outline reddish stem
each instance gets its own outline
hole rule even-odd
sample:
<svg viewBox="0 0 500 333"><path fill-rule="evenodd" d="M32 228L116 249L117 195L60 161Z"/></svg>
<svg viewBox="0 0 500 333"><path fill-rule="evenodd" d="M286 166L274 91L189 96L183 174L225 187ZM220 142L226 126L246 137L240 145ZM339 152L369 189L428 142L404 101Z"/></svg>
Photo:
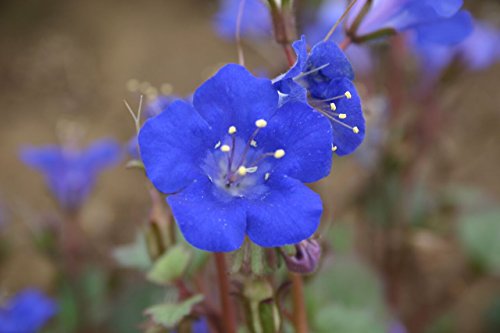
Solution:
<svg viewBox="0 0 500 333"><path fill-rule="evenodd" d="M287 59L288 64L290 67L293 66L296 60L295 57L294 52L290 44L283 44L283 48Z"/></svg>
<svg viewBox="0 0 500 333"><path fill-rule="evenodd" d="M350 45L352 41L351 38L347 37L339 44L339 47L343 50L344 50Z"/></svg>
<svg viewBox="0 0 500 333"><path fill-rule="evenodd" d="M229 280L228 278L225 257L223 253L214 253L217 271L219 288L220 298L221 303L222 307L222 311L224 326L227 333L236 333L236 325L234 307L231 301L230 296Z"/></svg>
<svg viewBox="0 0 500 333"><path fill-rule="evenodd" d="M293 311L293 315L294 325L297 333L309 333L308 326L307 317L305 305L303 281L301 275L291 273L290 276L292 283L292 291Z"/></svg>

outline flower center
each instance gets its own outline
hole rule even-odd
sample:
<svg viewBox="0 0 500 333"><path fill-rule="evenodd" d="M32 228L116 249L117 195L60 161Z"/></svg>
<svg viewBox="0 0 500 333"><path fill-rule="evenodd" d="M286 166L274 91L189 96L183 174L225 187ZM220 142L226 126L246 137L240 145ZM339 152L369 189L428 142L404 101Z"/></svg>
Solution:
<svg viewBox="0 0 500 333"><path fill-rule="evenodd" d="M272 152L264 152L258 145L256 138L258 133L267 126L267 121L263 119L259 119L255 123L256 128L246 141L238 135L238 129L234 126L230 126L227 131L227 135L213 147L215 149L209 152L205 161L205 170L211 181L221 189L233 196L237 196L242 197L250 194L250 189L253 193L256 188L262 188L270 177L273 164L268 158L279 159L286 155L284 149L278 149Z"/></svg>

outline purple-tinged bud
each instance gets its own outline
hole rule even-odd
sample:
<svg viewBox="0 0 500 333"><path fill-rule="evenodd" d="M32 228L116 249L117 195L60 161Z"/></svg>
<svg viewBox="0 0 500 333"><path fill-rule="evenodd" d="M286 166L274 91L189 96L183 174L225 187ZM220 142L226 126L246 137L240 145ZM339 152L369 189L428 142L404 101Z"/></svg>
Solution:
<svg viewBox="0 0 500 333"><path fill-rule="evenodd" d="M321 247L318 242L314 239L309 239L301 242L295 245L296 253L291 256L287 255L285 252L281 251L281 253L284 259L288 269L292 272L302 274L308 274L313 273L316 269L318 265L321 254Z"/></svg>

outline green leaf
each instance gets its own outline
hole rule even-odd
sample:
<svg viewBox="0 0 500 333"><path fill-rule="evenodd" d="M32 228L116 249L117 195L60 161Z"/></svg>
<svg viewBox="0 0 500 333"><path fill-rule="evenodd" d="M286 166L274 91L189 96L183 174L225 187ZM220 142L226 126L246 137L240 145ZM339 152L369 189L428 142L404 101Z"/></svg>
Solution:
<svg viewBox="0 0 500 333"><path fill-rule="evenodd" d="M196 295L182 302L177 304L173 303L165 303L156 305L146 309L145 313L151 316L154 322L167 328L172 328L176 326L184 317L190 314L192 307L203 300L203 295Z"/></svg>
<svg viewBox="0 0 500 333"><path fill-rule="evenodd" d="M497 209L488 211L465 215L459 220L459 231L462 244L469 255L480 267L496 273L500 272L500 209Z"/></svg>
<svg viewBox="0 0 500 333"><path fill-rule="evenodd" d="M167 284L182 276L188 265L192 254L192 252L182 244L179 244L168 249L166 253L161 256L154 264L152 269L148 273L147 277L152 282L160 284Z"/></svg>
<svg viewBox="0 0 500 333"><path fill-rule="evenodd" d="M151 260L148 253L145 235L140 231L136 233L135 239L132 243L115 248L112 253L113 258L123 267L128 268L138 269L144 271L150 268L152 264Z"/></svg>

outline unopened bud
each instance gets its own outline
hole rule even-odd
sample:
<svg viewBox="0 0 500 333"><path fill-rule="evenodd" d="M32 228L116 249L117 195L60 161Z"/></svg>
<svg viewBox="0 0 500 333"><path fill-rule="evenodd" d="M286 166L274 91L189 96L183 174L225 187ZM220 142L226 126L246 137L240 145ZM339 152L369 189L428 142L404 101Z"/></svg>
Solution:
<svg viewBox="0 0 500 333"><path fill-rule="evenodd" d="M281 253L284 259L287 266L288 270L295 273L304 274L309 274L315 271L318 265L321 254L321 247L318 242L314 239L309 239L299 243L295 245L296 251L295 255L290 256L285 254L283 251Z"/></svg>

